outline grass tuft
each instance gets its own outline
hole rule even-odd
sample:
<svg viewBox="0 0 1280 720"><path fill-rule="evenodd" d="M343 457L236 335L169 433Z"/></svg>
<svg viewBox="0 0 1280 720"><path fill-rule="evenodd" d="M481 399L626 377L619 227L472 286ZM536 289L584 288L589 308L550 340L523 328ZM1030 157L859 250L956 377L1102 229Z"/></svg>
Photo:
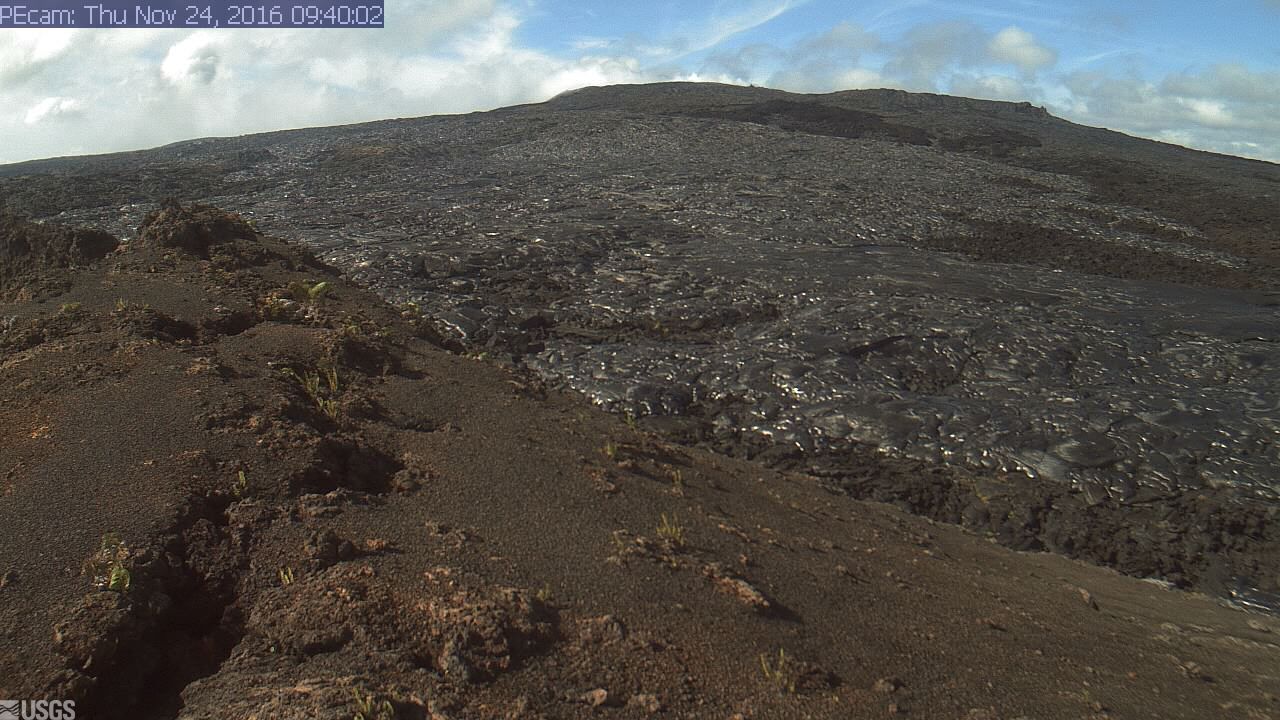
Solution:
<svg viewBox="0 0 1280 720"><path fill-rule="evenodd" d="M99 550L85 563L84 572L92 576L94 584L99 588L123 593L129 589L131 582L131 575L126 565L130 552L120 536L114 533L105 533L101 540Z"/></svg>
<svg viewBox="0 0 1280 720"><path fill-rule="evenodd" d="M679 549L684 547L686 543L686 530L684 526L680 524L674 511L669 518L664 512L660 519L660 523L656 531L658 536L669 544L672 548Z"/></svg>
<svg viewBox="0 0 1280 720"><path fill-rule="evenodd" d="M392 720L396 717L394 707L387 699L378 704L372 694L362 695L357 689L352 690L357 710L352 720Z"/></svg>
<svg viewBox="0 0 1280 720"><path fill-rule="evenodd" d="M233 496L237 499L242 499L246 496L248 488L247 476L243 470L239 470L238 473L237 480L233 486L232 491Z"/></svg>
<svg viewBox="0 0 1280 720"><path fill-rule="evenodd" d="M283 368L282 373L298 383L308 397L328 418L336 422L340 413L336 397L340 392L340 382L336 364L329 363L319 369L307 370L301 375L290 368Z"/></svg>
<svg viewBox="0 0 1280 720"><path fill-rule="evenodd" d="M538 601L544 604L549 604L553 597L553 592L549 582L544 582L543 586L536 591L535 596Z"/></svg>
<svg viewBox="0 0 1280 720"><path fill-rule="evenodd" d="M762 653L759 657L762 670L764 677L779 688L782 693L794 694L796 690L796 675L794 665L781 647L778 652L776 662L771 663L767 655Z"/></svg>

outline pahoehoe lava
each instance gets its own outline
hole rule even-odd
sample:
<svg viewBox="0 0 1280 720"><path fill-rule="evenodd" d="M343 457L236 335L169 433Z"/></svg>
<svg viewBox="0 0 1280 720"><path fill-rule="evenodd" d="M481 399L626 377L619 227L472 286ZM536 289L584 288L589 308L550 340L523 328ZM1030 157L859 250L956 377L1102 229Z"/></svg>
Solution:
<svg viewBox="0 0 1280 720"><path fill-rule="evenodd" d="M306 241L327 261L397 302L413 302L469 349L508 358L671 436L825 475L833 486L985 531L1016 547L1053 550L1267 604L1280 589L1280 369L1275 360L1280 331L1280 166L1178 148L1066 123L1035 107L879 90L803 96L762 89L690 84L583 89L544 103L484 113L186 142L144 152L0 167L0 197L6 210L97 227L126 238L156 201L174 194L257 217L266 230Z"/></svg>

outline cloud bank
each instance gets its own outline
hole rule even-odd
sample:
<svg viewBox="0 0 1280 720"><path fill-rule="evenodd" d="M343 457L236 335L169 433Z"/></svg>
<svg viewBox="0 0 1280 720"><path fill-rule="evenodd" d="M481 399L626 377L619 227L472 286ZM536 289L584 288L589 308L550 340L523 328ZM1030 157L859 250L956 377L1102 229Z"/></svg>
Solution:
<svg viewBox="0 0 1280 720"><path fill-rule="evenodd" d="M0 161L144 148L189 138L484 109L542 100L569 89L588 85L685 79L762 84L800 92L885 87L1040 103L1067 119L1212 150L1280 161L1280 72L1227 63L1152 77L1137 73L1088 69L1108 51L1063 68L1062 51L1021 23L983 27L966 20L918 22L891 36L848 21L784 41L762 41L754 30L806 6L804 0L743 0L716 4L717 11L661 34L627 39L577 38L558 51L532 46L520 38L530 0L517 5L497 0L400 0L384 30L185 31L179 30L0 30L0 136Z"/></svg>
<svg viewBox="0 0 1280 720"><path fill-rule="evenodd" d="M587 54L568 60L519 45L513 37L521 21L512 10L492 0L416 0L399 4L394 21L384 30L185 31L181 30L0 30L0 135L22 140L0 144L0 161L148 147L188 138L362 121L388 117L463 112L543 99L582 85L647 81L632 58Z"/></svg>

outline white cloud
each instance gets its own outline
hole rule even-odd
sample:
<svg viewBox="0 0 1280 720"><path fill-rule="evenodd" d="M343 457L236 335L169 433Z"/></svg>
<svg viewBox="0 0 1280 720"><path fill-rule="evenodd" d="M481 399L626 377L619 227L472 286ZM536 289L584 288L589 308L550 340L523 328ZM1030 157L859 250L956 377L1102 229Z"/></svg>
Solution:
<svg viewBox="0 0 1280 720"><path fill-rule="evenodd" d="M309 63L308 76L316 83L343 89L358 90L370 82L373 76L370 60L364 57L332 58L320 57Z"/></svg>
<svg viewBox="0 0 1280 720"><path fill-rule="evenodd" d="M609 49L615 45L615 41L603 38L580 38L569 43L571 48L578 51L597 51Z"/></svg>
<svg viewBox="0 0 1280 720"><path fill-rule="evenodd" d="M1174 73L1155 83L1134 77L1116 78L1097 72L1078 72L1067 76L1063 83L1071 102L1055 101L1053 109L1076 121L1208 150L1280 161L1280 77L1280 73L1250 70L1240 65L1222 65L1197 73Z"/></svg>
<svg viewBox="0 0 1280 720"><path fill-rule="evenodd" d="M951 94L981 99L1012 101L1024 101L1035 96L1035 92L1021 81L1011 77L1000 75L958 75L953 77L948 89Z"/></svg>
<svg viewBox="0 0 1280 720"><path fill-rule="evenodd" d="M1252 71L1240 64L1218 64L1199 74L1181 73L1168 76L1162 83L1162 89L1166 92L1186 97L1203 98L1221 97L1239 103L1280 106L1280 71Z"/></svg>
<svg viewBox="0 0 1280 720"><path fill-rule="evenodd" d="M27 112L24 119L25 124L34 125L48 120L72 118L81 115L83 111L83 105L74 98L62 97L48 97L33 105Z"/></svg>
<svg viewBox="0 0 1280 720"><path fill-rule="evenodd" d="M861 60L881 46L880 38L851 23L841 23L824 33L805 39L786 51L776 51L778 68L771 74L764 76L764 84L798 92L828 92L856 87L865 87L880 77L879 73L861 65Z"/></svg>
<svg viewBox="0 0 1280 720"><path fill-rule="evenodd" d="M1236 123L1233 116L1222 101L1178 97L1173 100L1187 110L1189 117L1199 124L1216 127L1230 127Z"/></svg>
<svg viewBox="0 0 1280 720"><path fill-rule="evenodd" d="M902 40L890 49L890 56L884 67L885 74L898 79L906 89L936 92L947 76L957 68L969 68L981 65L985 59L986 36L983 30L973 23L957 21L916 26L905 34Z"/></svg>
<svg viewBox="0 0 1280 720"><path fill-rule="evenodd" d="M5 144L5 160L150 147L187 138L491 108L543 99L574 86L655 80L631 58L598 56L560 58L522 46L516 37L521 15L494 0L400 0L392 23L380 30L257 30L250 32L162 30L94 31L0 30L0 136L21 140ZM11 156L20 144L23 157Z"/></svg>
<svg viewBox="0 0 1280 720"><path fill-rule="evenodd" d="M221 60L219 53L220 35L212 31L198 31L184 38L170 47L160 67L162 76L167 80L177 85L195 84L208 85L217 77Z"/></svg>
<svg viewBox="0 0 1280 720"><path fill-rule="evenodd" d="M23 81L35 75L44 66L66 52L81 31L66 29L36 29L13 30L0 30L0 83L8 84Z"/></svg>
<svg viewBox="0 0 1280 720"><path fill-rule="evenodd" d="M586 62L558 69L544 79L539 86L537 97L552 97L568 90L591 86L601 86L621 82L639 82L645 79L638 69L638 62L602 59Z"/></svg>
<svg viewBox="0 0 1280 720"><path fill-rule="evenodd" d="M878 72L864 68L853 68L839 74L835 89L863 89L892 87L893 83L887 80Z"/></svg>
<svg viewBox="0 0 1280 720"><path fill-rule="evenodd" d="M812 0L735 0L727 2L706 3L709 13L688 13L689 17L658 37L630 36L624 39L584 38L571 44L581 50L592 51L607 49L618 55L625 55L643 61L660 74L671 75L680 72L671 68L680 62L708 51L713 52L732 39L762 26L801 6L808 4Z"/></svg>
<svg viewBox="0 0 1280 720"><path fill-rule="evenodd" d="M1033 73L1056 62L1057 58L1056 52L1039 44L1031 34L1015 26L1011 26L1000 31L988 43L987 50L991 57L997 61L1014 65L1026 73Z"/></svg>
<svg viewBox="0 0 1280 720"><path fill-rule="evenodd" d="M689 29L672 40L669 48L662 51L663 59L670 61L718 46L733 37L763 25L806 3L810 0L751 0L745 8L726 14L715 13L707 23Z"/></svg>

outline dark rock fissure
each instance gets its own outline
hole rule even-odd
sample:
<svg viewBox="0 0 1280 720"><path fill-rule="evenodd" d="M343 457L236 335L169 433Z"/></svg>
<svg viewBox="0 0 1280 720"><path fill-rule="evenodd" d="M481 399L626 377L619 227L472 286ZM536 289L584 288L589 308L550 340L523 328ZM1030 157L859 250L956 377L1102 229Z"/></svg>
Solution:
<svg viewBox="0 0 1280 720"><path fill-rule="evenodd" d="M77 709L90 718L173 718L182 707L181 692L192 681L215 673L243 636L243 620L237 606L239 580L247 559L252 531L246 526L235 527L229 516L231 497L222 495L194 496L179 512L174 524L138 554L130 565L131 580L125 592L102 590L88 595L75 611L56 626L55 643L70 668L60 676L50 696L77 699Z"/></svg>

